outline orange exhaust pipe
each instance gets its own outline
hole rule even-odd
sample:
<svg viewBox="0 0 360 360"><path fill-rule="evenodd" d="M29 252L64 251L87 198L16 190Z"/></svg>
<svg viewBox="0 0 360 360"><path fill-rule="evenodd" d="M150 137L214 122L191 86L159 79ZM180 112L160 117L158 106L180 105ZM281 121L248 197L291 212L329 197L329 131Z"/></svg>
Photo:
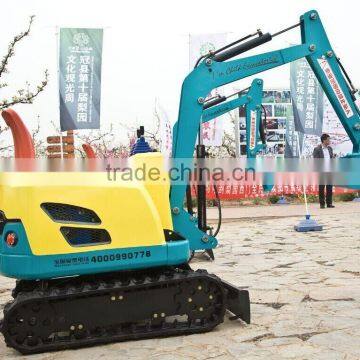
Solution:
<svg viewBox="0 0 360 360"><path fill-rule="evenodd" d="M20 116L12 109L7 109L2 112L2 116L7 124L11 130L14 142L15 158L35 158L35 150L32 138L28 130L22 120Z"/></svg>
<svg viewBox="0 0 360 360"><path fill-rule="evenodd" d="M95 152L91 146L92 145L86 144L82 144L82 147L85 153L87 158L91 159L95 159L96 157L96 156Z"/></svg>

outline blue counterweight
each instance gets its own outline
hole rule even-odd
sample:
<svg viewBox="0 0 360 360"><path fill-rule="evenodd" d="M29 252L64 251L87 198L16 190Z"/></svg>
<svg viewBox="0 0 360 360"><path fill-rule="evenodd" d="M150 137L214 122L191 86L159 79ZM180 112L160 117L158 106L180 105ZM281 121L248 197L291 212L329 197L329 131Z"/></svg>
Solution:
<svg viewBox="0 0 360 360"><path fill-rule="evenodd" d="M143 136L141 136L135 143L132 147L131 149L130 156L132 156L136 154L141 153L153 152L153 150Z"/></svg>

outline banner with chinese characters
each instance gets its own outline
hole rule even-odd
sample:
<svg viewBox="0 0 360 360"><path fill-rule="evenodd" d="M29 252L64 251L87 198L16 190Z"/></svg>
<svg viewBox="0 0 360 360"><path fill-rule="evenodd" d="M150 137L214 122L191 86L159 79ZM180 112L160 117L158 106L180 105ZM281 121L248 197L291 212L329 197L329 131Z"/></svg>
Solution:
<svg viewBox="0 0 360 360"><path fill-rule="evenodd" d="M227 33L219 33L217 34L212 34L190 35L189 42L189 63L190 71L192 71L197 61L201 56L206 55L211 51L218 49L226 45L227 39ZM223 119L218 119L216 118L211 121L203 124L202 129L203 144L207 146L222 146L223 128ZM217 95L223 95L215 88L209 95L208 93L208 98Z"/></svg>
<svg viewBox="0 0 360 360"><path fill-rule="evenodd" d="M101 74L103 29L64 28L60 28L59 75L60 115L60 123L62 131L78 129L100 129L100 123Z"/></svg>
<svg viewBox="0 0 360 360"><path fill-rule="evenodd" d="M300 139L299 138L298 134L303 134L301 133L297 133L295 130L294 117L292 114L287 117L286 121L287 121L285 137L285 151L284 156L287 158L299 157L299 146L298 144Z"/></svg>
<svg viewBox="0 0 360 360"><path fill-rule="evenodd" d="M216 199L218 195L221 200L251 199L258 198L267 198L271 196L303 195L305 187L297 185L275 185L270 192L264 192L261 185L242 185L223 183L222 182L217 184L217 194L215 194L214 186L210 184L206 186L206 193L207 199ZM356 192L356 190L334 186L333 191L335 195L346 193ZM307 195L318 195L318 186L314 185L307 185L305 188ZM191 187L193 197L196 196L196 186Z"/></svg>
<svg viewBox="0 0 360 360"><path fill-rule="evenodd" d="M323 114L323 91L319 85L314 73L305 58L291 63L291 93L293 106L295 130L306 135L313 135L320 136L322 132Z"/></svg>

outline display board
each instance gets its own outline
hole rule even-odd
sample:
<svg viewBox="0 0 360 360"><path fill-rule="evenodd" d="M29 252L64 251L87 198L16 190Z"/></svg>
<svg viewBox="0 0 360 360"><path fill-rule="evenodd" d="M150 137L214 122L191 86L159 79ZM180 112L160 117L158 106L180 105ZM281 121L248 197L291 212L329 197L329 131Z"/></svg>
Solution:
<svg viewBox="0 0 360 360"><path fill-rule="evenodd" d="M312 134L303 134L296 131L290 90L286 89L271 89L263 91L263 104L267 117L267 145L265 150L259 153L259 155L294 157L298 157L298 139L300 142L300 148L304 157L311 157L313 150L320 142L320 136ZM352 144L345 130L326 96L323 97L323 107L322 130L320 133L328 133L331 137L331 142L334 152L338 157L343 156L352 151ZM241 155L246 155L246 132L245 107L240 109L240 119L239 123L240 131L240 147Z"/></svg>
<svg viewBox="0 0 360 360"><path fill-rule="evenodd" d="M284 154L285 146L285 138L286 134L287 118L292 115L292 110L290 90L267 90L263 92L263 104L267 119L266 124L267 131L266 138L267 146L265 150L260 152L259 155L281 156ZM246 155L246 130L245 111L245 107L240 109L240 119L239 123L240 129L240 151L241 155Z"/></svg>

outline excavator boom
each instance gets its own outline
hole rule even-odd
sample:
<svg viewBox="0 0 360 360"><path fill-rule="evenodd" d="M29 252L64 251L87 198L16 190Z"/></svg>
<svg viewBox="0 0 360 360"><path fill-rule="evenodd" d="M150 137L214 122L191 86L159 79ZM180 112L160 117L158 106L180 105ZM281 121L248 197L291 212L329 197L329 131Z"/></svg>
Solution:
<svg viewBox="0 0 360 360"><path fill-rule="evenodd" d="M296 24L275 34L263 33L252 39L230 47L225 47L202 58L198 65L186 78L183 83L180 103L178 120L174 127L173 150L172 152L175 166L180 166L191 167L194 147L201 118L204 100L212 90L241 79L264 72L302 58L306 58L350 138L353 144L353 157L359 157L360 135L360 117L359 110L355 102L355 89L352 89L343 72L338 59L329 41L319 15L315 10L311 10L300 17L300 21ZM193 249L212 249L217 246L216 238L206 234L193 226L192 216L185 211L182 205L187 185L173 181L170 194L170 199L174 229L188 239ZM301 36L301 44L278 50L234 60L229 60L235 57L270 41L274 38L300 26Z"/></svg>

